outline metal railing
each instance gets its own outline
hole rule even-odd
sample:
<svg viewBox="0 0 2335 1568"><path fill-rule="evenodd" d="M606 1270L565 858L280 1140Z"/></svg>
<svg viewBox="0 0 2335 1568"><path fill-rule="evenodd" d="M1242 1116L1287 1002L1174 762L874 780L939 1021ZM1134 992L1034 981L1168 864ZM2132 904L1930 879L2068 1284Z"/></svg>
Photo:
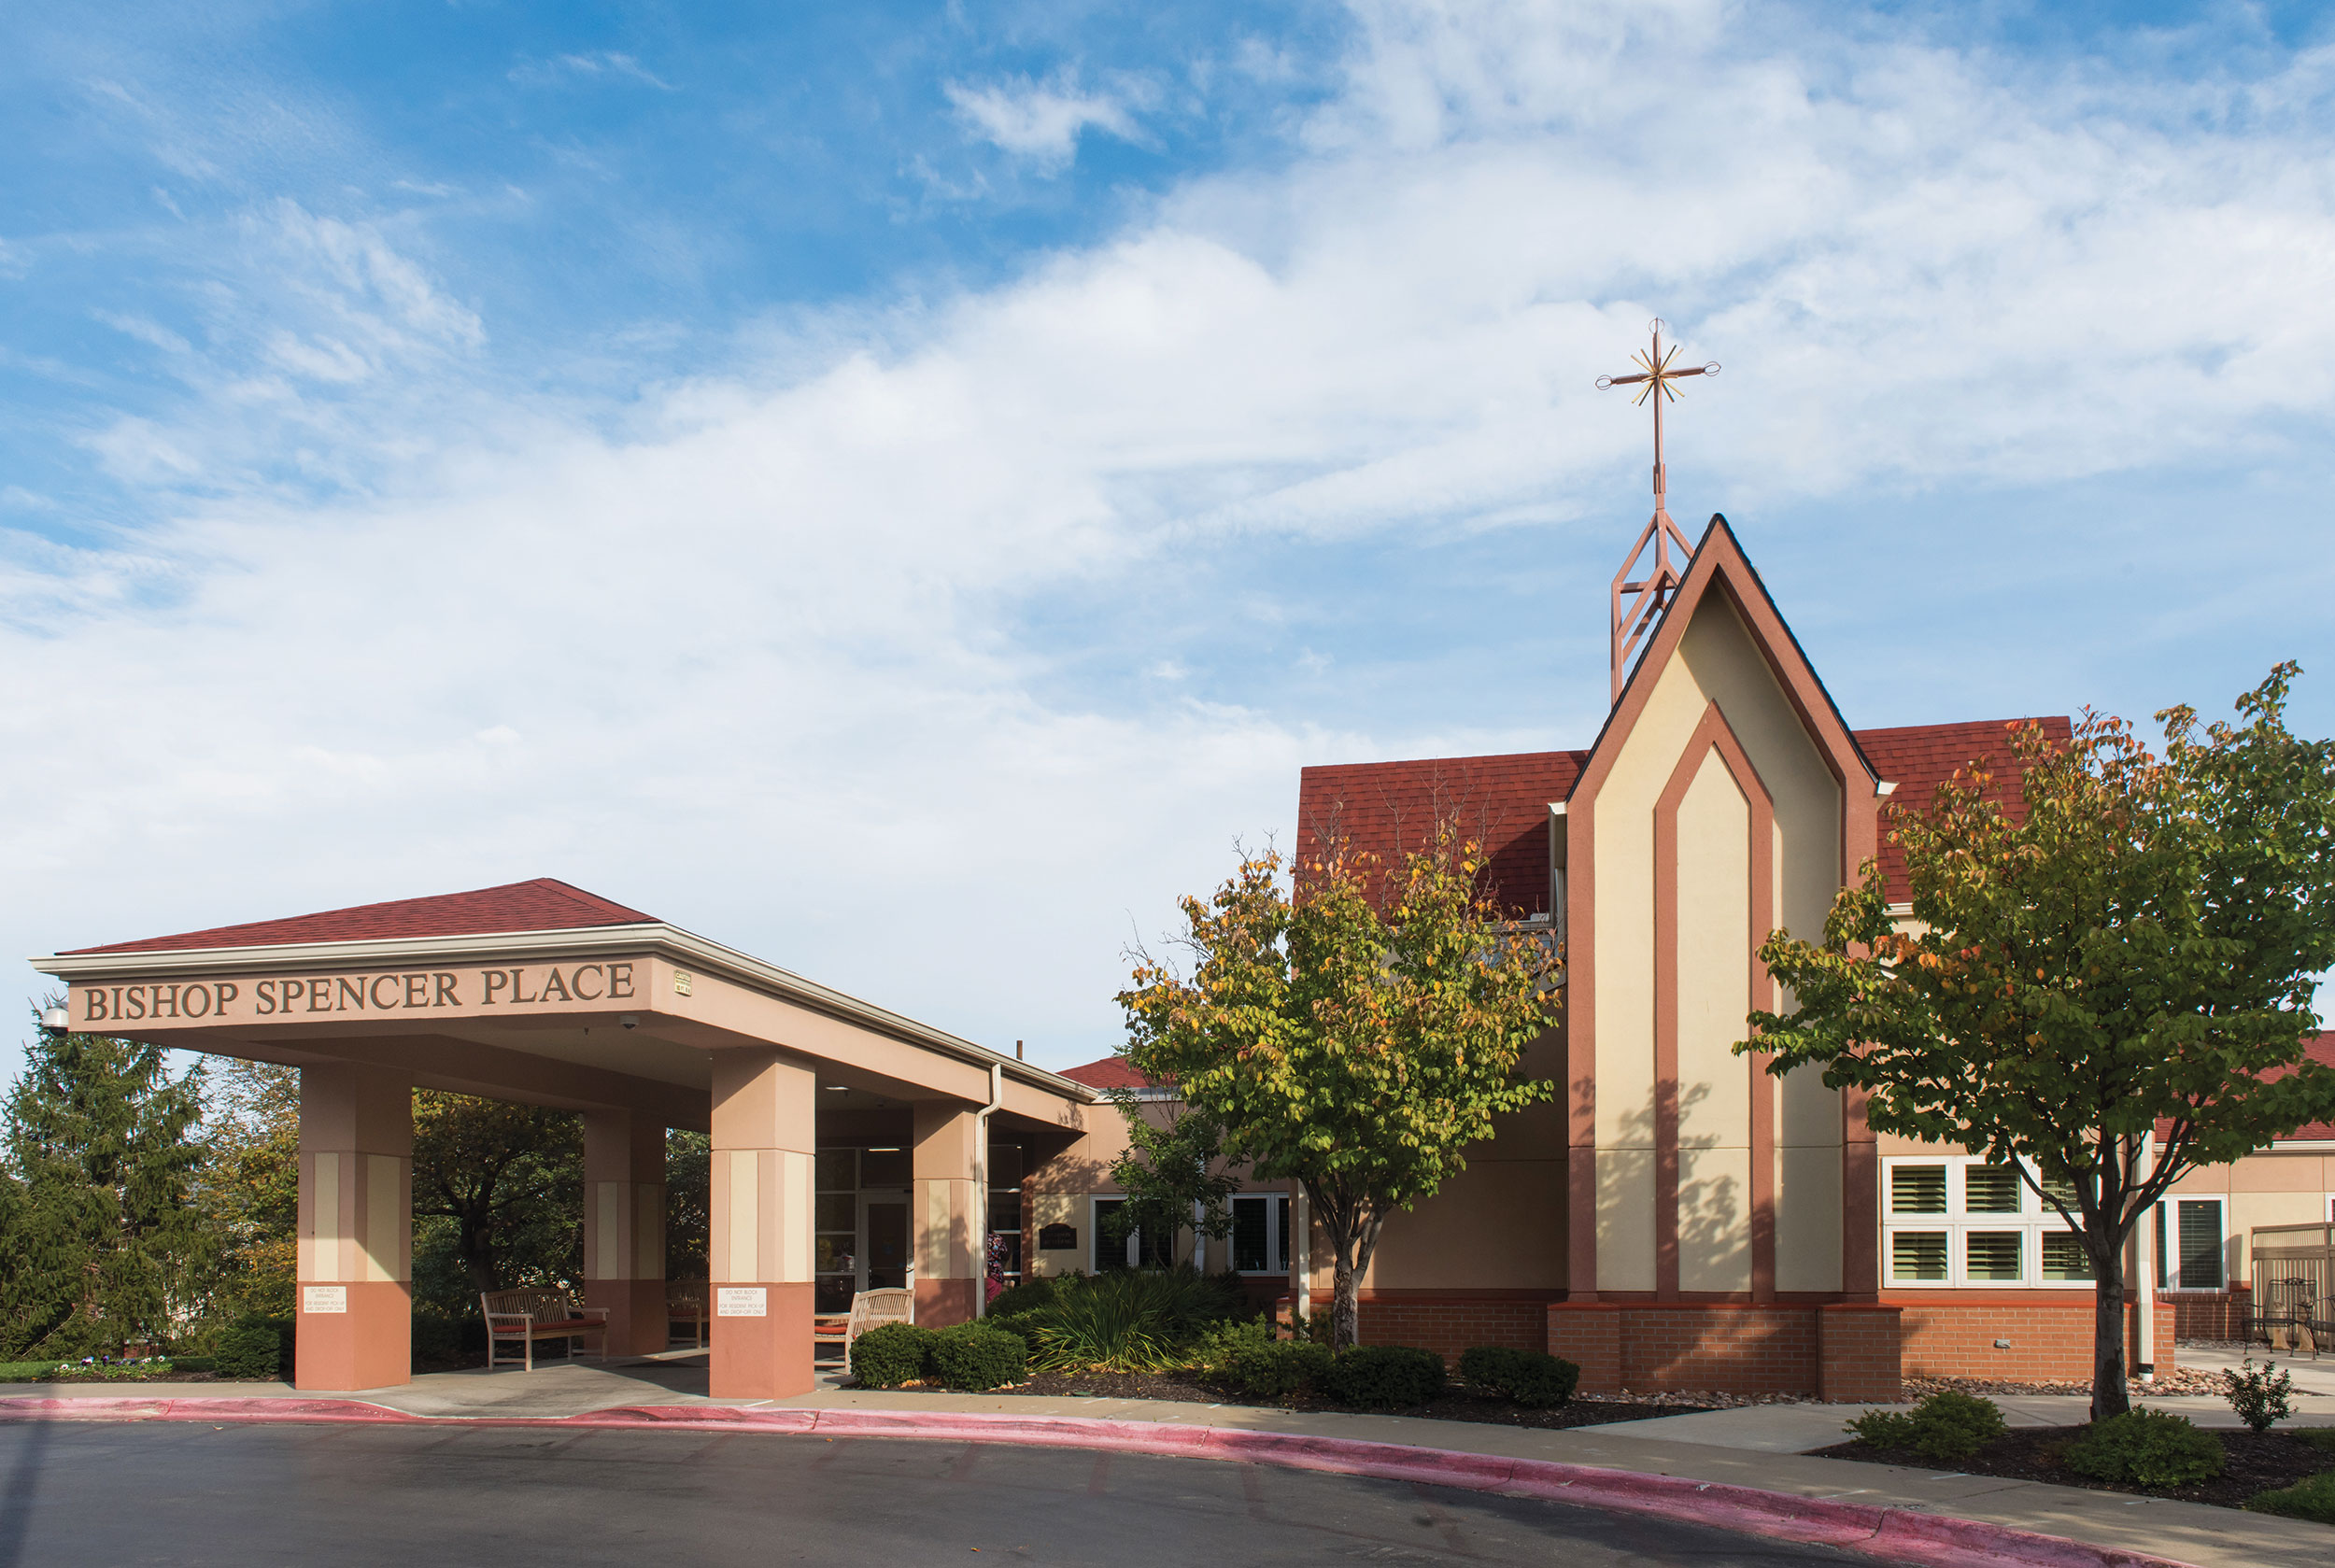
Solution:
<svg viewBox="0 0 2335 1568"><path fill-rule="evenodd" d="M2254 1227L2250 1233L2250 1336L2285 1350L2308 1349L2314 1360L2322 1348L2335 1351L2335 1222Z"/></svg>

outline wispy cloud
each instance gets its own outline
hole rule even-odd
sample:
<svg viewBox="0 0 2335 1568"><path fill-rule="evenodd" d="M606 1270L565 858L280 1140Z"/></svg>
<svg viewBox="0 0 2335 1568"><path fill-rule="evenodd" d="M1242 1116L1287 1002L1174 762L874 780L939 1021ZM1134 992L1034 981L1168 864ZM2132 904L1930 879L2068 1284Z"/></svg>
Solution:
<svg viewBox="0 0 2335 1568"><path fill-rule="evenodd" d="M1108 90L1089 91L1080 87L1077 73L1067 68L1040 82L1022 76L979 87L951 81L943 89L962 121L979 137L1046 172L1057 171L1075 160L1079 139L1089 128L1132 143L1147 139L1135 114L1157 102L1157 89L1141 78L1119 77Z"/></svg>
<svg viewBox="0 0 2335 1568"><path fill-rule="evenodd" d="M628 78L665 92L676 91L673 86L642 64L633 55L616 51L567 52L542 59L523 62L507 72L509 79L521 85L539 86L598 78Z"/></svg>

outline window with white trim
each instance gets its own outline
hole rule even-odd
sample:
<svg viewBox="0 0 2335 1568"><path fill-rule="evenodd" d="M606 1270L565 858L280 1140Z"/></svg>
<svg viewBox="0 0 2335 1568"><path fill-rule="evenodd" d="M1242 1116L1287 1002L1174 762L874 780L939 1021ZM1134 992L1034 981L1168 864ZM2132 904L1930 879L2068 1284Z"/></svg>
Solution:
<svg viewBox="0 0 2335 1568"><path fill-rule="evenodd" d="M2087 1253L2064 1219L2030 1188L2017 1168L1965 1155L1892 1157L1883 1161L1883 1264L1888 1284L1902 1288L2090 1287L2094 1281Z"/></svg>
<svg viewBox="0 0 2335 1568"><path fill-rule="evenodd" d="M1153 1238L1139 1229L1128 1232L1123 1245L1111 1242L1106 1235L1105 1219L1123 1205L1124 1199L1097 1197L1093 1200L1092 1222L1093 1268L1097 1273L1138 1267L1166 1268L1172 1264L1173 1236Z"/></svg>
<svg viewBox="0 0 2335 1568"><path fill-rule="evenodd" d="M2154 1220L2159 1289L2172 1290L2221 1291L2226 1288L2224 1204L2220 1197L2194 1198L2174 1194L2155 1206Z"/></svg>
<svg viewBox="0 0 2335 1568"><path fill-rule="evenodd" d="M1232 1225L1230 1247L1233 1270L1245 1274L1286 1274L1288 1270L1290 1208L1286 1194L1238 1194L1230 1200Z"/></svg>

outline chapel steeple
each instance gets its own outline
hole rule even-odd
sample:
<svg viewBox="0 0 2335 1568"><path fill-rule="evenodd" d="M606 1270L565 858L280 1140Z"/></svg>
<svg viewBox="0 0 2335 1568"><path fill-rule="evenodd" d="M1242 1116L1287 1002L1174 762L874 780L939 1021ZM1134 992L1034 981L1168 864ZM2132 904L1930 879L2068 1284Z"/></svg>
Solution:
<svg viewBox="0 0 2335 1568"><path fill-rule="evenodd" d="M1633 356L1641 371L1619 376L1601 376L1595 385L1601 389L1620 386L1643 385L1634 403L1653 404L1653 515L1610 585L1610 700L1618 705L1636 648L1678 589L1694 548L1667 512L1663 445L1663 404L1677 397L1670 383L1685 377L1717 374L1721 367L1715 361L1686 368L1673 368L1678 349L1675 344L1665 349L1663 337L1664 323L1657 318L1650 324L1650 348ZM1654 558L1646 575L1632 579L1650 542Z"/></svg>

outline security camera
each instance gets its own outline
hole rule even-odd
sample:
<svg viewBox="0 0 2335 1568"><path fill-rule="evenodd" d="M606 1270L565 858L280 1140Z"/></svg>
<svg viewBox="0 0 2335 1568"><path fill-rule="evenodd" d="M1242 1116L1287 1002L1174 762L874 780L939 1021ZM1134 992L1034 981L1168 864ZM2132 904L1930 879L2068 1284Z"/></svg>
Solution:
<svg viewBox="0 0 2335 1568"><path fill-rule="evenodd" d="M70 1029L70 1016L67 1009L61 1006L45 1008L40 1016L40 1026L47 1032L57 1034L68 1033Z"/></svg>
<svg viewBox="0 0 2335 1568"><path fill-rule="evenodd" d="M620 1015L619 1022L623 1029L630 1030L637 1028L639 1022L638 1016L631 1014Z"/></svg>

